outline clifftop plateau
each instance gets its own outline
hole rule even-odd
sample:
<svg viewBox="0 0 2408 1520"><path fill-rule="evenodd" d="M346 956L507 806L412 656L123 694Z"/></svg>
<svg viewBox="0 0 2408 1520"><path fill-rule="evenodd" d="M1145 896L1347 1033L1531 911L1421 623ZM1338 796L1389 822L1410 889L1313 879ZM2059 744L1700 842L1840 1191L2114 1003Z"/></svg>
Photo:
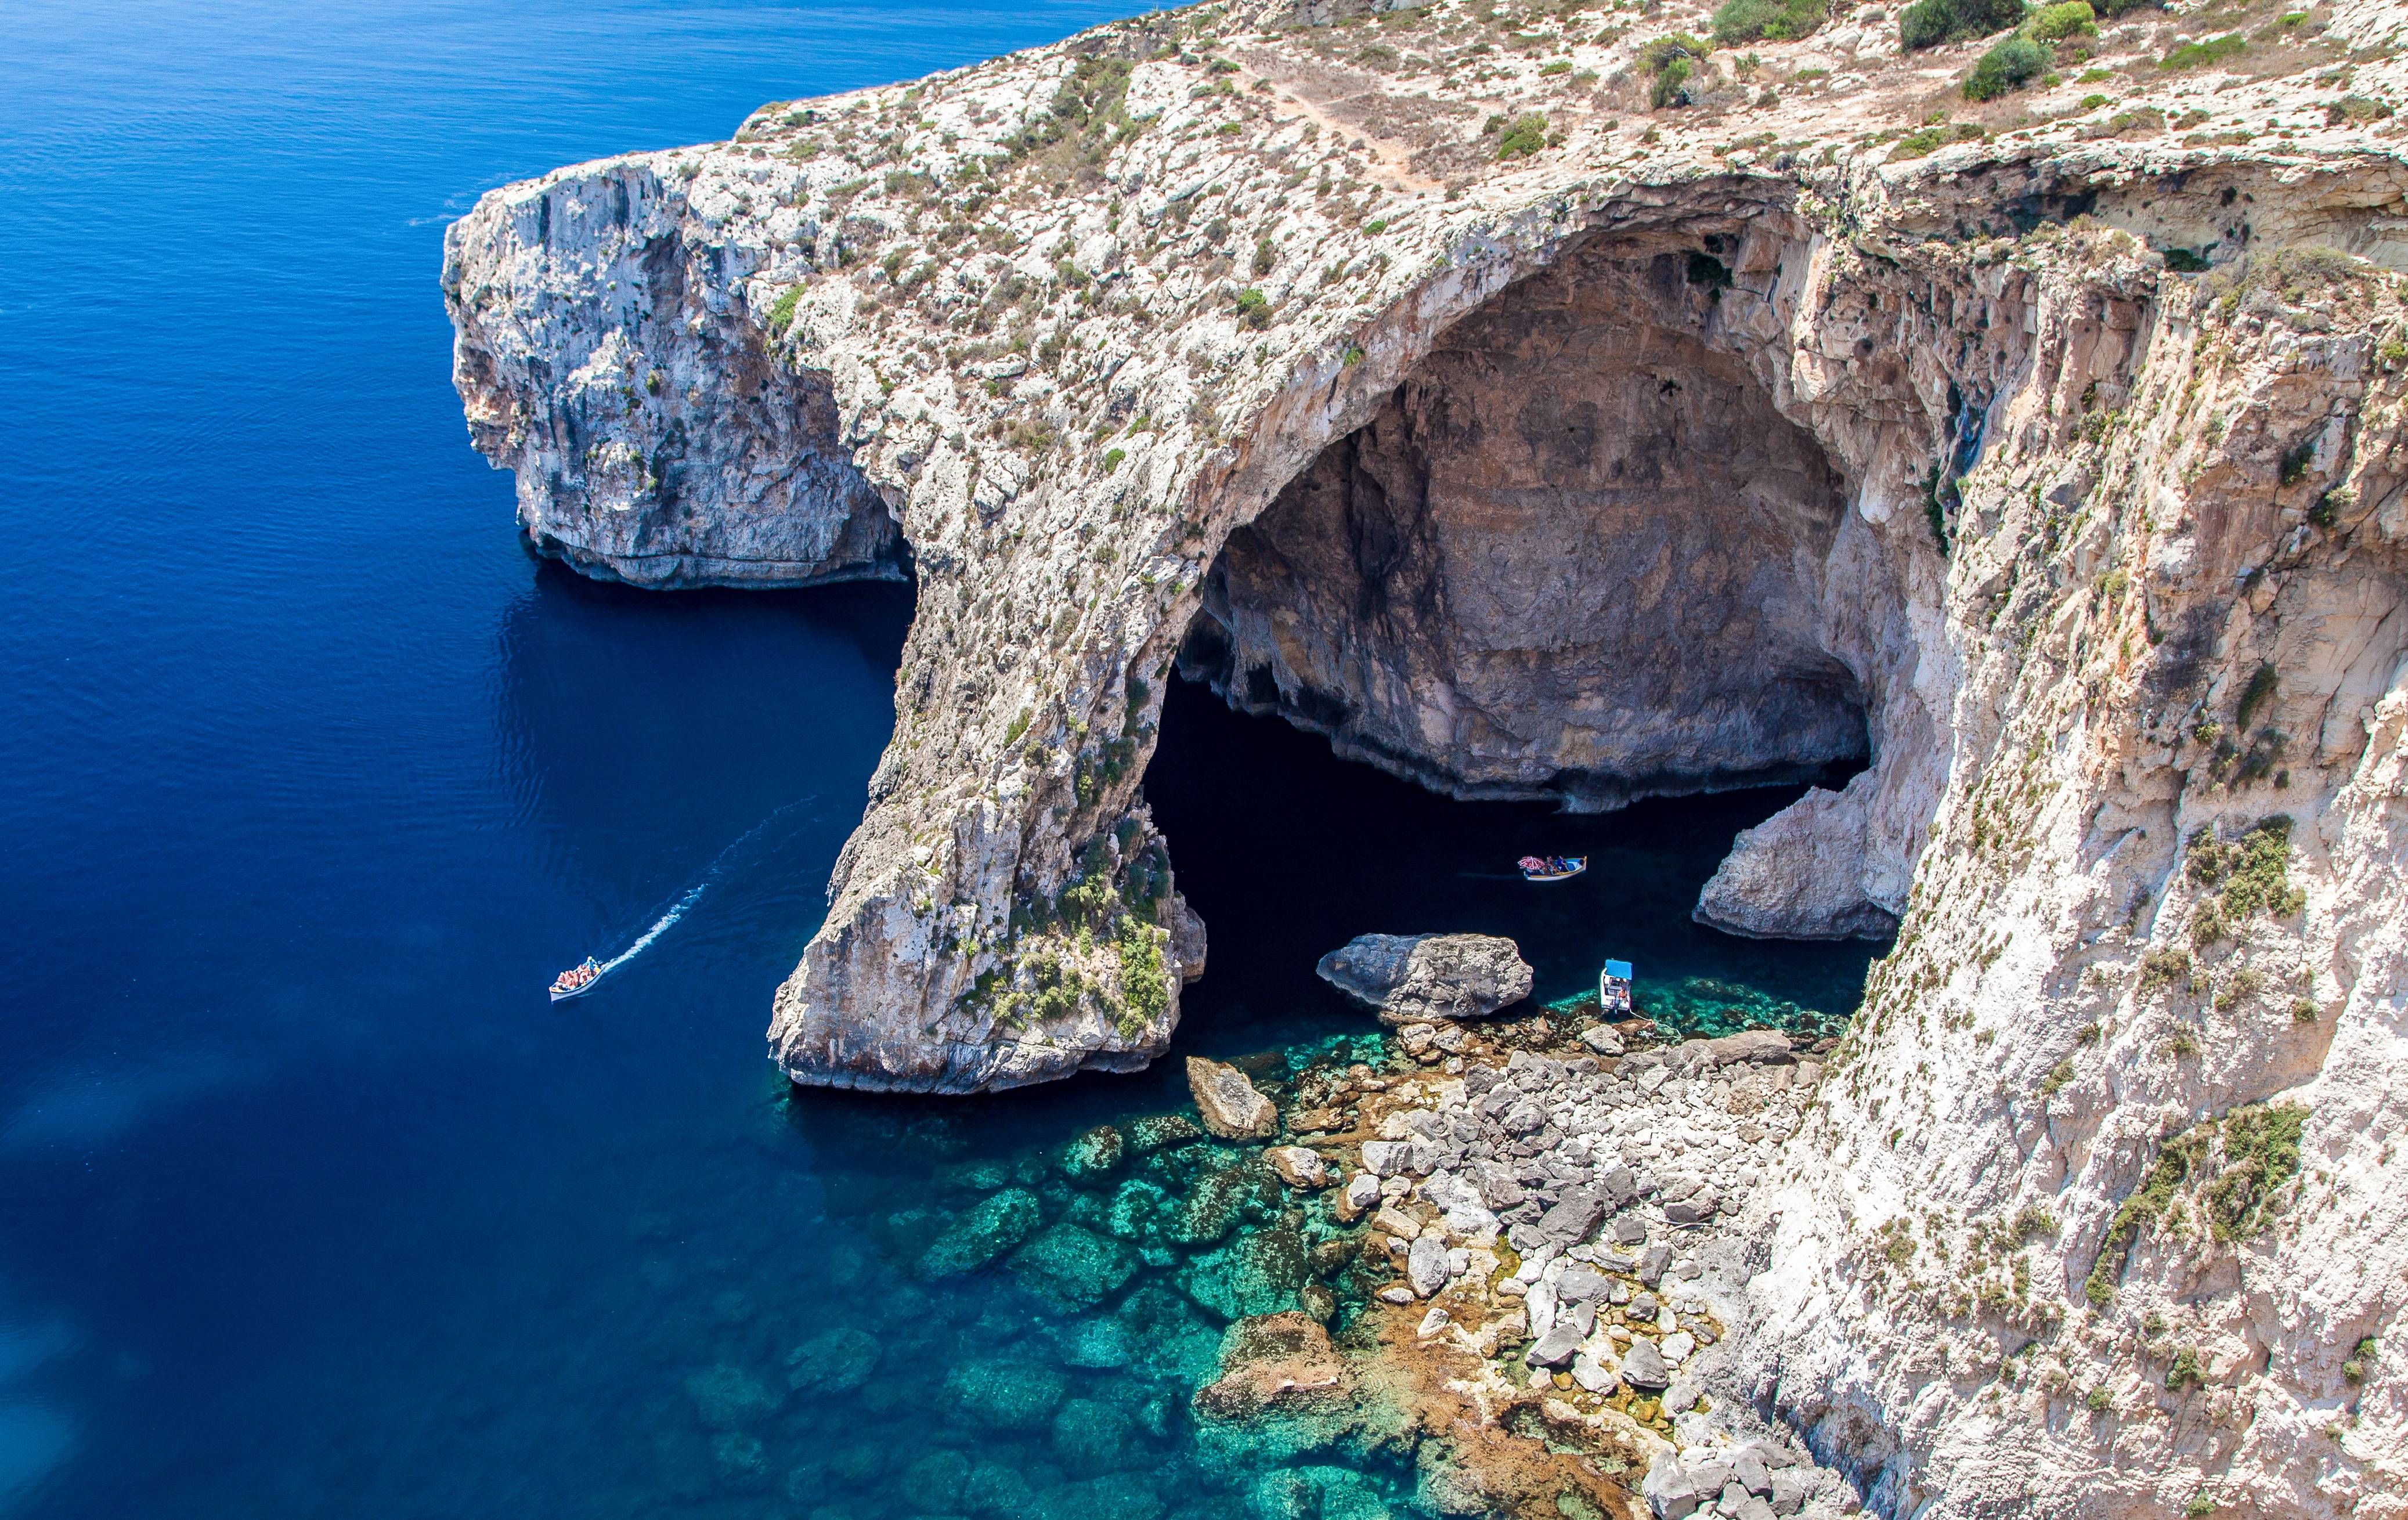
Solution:
<svg viewBox="0 0 2408 1520"><path fill-rule="evenodd" d="M1744 835L1698 907L1705 922L1758 936L1898 936L1777 1169L1752 1196L1738 1395L1789 1422L1883 1513L2408 1515L2408 1194L2397 1168L2408 1054L2408 467L2400 429L2408 390L2408 13L2384 4L2022 8L1956 0L1887 7L1435 4L1377 12L1309 1L1164 12L919 82L762 108L726 144L602 160L494 192L451 230L442 279L472 438L515 475L527 541L585 572L658 587L916 578L893 739L831 884L830 913L774 1004L771 1053L796 1083L953 1093L1141 1066L1164 1051L1206 942L1138 788L1173 669L1440 791L1588 807L1865 767Z"/></svg>

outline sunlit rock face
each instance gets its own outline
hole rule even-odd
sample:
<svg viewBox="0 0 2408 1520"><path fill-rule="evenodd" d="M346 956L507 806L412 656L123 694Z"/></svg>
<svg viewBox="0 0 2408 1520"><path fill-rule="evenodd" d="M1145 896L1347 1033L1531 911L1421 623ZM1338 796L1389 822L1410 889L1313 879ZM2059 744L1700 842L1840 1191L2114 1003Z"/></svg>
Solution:
<svg viewBox="0 0 2408 1520"><path fill-rule="evenodd" d="M1340 751L1465 796L1558 796L1583 807L1612 806L1639 796L1782 781L1868 754L1864 688L1822 629L1830 553L1843 513L1842 480L1813 437L1781 413L1742 360L1701 340L1731 276L1706 252L1616 258L1610 243L1519 283L1452 329L1366 425L1326 450L1256 521L1232 535L1210 580L1183 662L1242 708L1277 712L1330 735ZM1851 597L1851 610L1877 618L1896 609Z"/></svg>

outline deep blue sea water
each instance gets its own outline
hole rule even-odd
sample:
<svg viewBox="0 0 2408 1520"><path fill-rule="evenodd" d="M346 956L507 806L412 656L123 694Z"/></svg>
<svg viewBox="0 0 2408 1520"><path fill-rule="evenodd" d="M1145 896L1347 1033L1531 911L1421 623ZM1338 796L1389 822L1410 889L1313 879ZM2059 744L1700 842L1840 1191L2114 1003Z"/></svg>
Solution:
<svg viewBox="0 0 2408 1520"><path fill-rule="evenodd" d="M1190 1257L1104 1260L1102 1296L1037 1258L934 1282L912 1268L961 1209L1015 1184L1037 1199L1054 1245L1111 1239L1104 1203L1237 1164L1210 1146L1166 1152L1101 1190L1068 1185L1047 1158L1087 1126L1180 1106L1170 1069L965 1104L785 1097L762 1058L768 995L817 923L826 877L889 728L891 674L910 609L900 587L663 596L587 583L519 553L508 482L466 448L436 280L441 228L486 188L582 157L723 136L754 104L905 77L1051 38L1137 7L1093 2L910 5L17 0L0 9L0 340L11 541L0 604L0 1513L52 1516L809 1515L1226 1513L1261 1505L1267 1463L1362 1475L1346 1503L1297 1479L1325 1514L1409 1504L1401 1454L1369 1442L1280 1455L1204 1450L1184 1412L1236 1292ZM1311 980L1311 957L1364 928L1489 927L1523 935L1555 996L1627 950L1663 997L1692 976L1838 1013L1854 1001L1861 951L1743 945L1693 929L1681 915L1729 835L1785 799L1758 793L1567 822L1535 809L1462 809L1329 758L1324 745L1179 692L1149 788L1215 943L1182 1044L1233 1054L1360 1030ZM593 997L554 1010L539 989L563 964L619 948L698 882L695 910ZM1603 867L1543 900L1494 874L1522 849L1588 847ZM1275 1199L1250 1203L1246 1229L1293 1228Z"/></svg>

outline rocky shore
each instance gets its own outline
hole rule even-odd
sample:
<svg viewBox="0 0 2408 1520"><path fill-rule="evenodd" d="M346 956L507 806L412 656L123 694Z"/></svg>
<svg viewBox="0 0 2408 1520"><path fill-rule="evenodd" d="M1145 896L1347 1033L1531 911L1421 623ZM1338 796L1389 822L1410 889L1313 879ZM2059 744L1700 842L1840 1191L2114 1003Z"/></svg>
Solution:
<svg viewBox="0 0 2408 1520"><path fill-rule="evenodd" d="M1342 1375L1336 1355L1316 1377L1294 1377L1285 1397L1305 1403L1367 1381L1409 1386L1443 1415L1462 1461L1451 1481L1483 1505L1531 1498L1526 1465L1540 1450L1553 1455L1555 1482L1634 1488L1667 1520L1702 1511L1742 1517L1854 1513L1855 1492L1754 1410L1740 1386L1727 1340L1745 1314L1743 1283L1764 1263L1738 1221L1812 1103L1830 1040L1799 1045L1774 1029L1666 1042L1645 1019L1616 1026L1548 1008L1477 1026L1433 1019L1398 1028L1396 1071L1361 1064L1306 1071L1264 1165L1301 1195L1326 1188L1354 1256L1344 1280L1368 1301L1375 1370ZM1190 1064L1206 1116L1226 1105L1233 1068ZM1215 1389L1260 1383L1241 1348ZM1326 1315L1337 1305L1317 1283L1305 1290L1308 1310ZM1209 1389L1199 1408L1231 1401Z"/></svg>

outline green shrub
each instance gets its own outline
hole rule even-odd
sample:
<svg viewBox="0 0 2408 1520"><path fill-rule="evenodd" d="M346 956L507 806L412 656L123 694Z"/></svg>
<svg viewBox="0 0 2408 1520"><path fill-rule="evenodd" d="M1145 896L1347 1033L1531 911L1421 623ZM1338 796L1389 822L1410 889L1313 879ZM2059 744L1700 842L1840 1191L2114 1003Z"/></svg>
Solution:
<svg viewBox="0 0 2408 1520"><path fill-rule="evenodd" d="M1133 919L1125 922L1114 944L1120 968L1123 1009L1116 1025L1124 1039L1136 1037L1168 1011L1168 983L1161 954L1162 930Z"/></svg>
<svg viewBox="0 0 2408 1520"><path fill-rule="evenodd" d="M2328 126L2337 126L2352 122L2364 124L2391 116L2394 108L2383 101L2363 95L2348 94L2327 105Z"/></svg>
<svg viewBox="0 0 2408 1520"><path fill-rule="evenodd" d="M2086 1298L2095 1307L2102 1308L2111 1301L2141 1228L2158 1220L2208 1149L2208 1136L2196 1130L2166 1141L2139 1188L2123 1202L2111 1221L2085 1285Z"/></svg>
<svg viewBox="0 0 2408 1520"><path fill-rule="evenodd" d="M2298 1174L2300 1158L2300 1139L2308 1110L2300 1104L2252 1105L2228 1112L2221 1125L2223 1169L2207 1189L2206 1201L2212 1234L2217 1240L2229 1240L2258 1232L2270 1218L2273 1193Z"/></svg>
<svg viewBox="0 0 2408 1520"><path fill-rule="evenodd" d="M2178 948L2168 947L2149 952L2143 959L2139 985L2144 991L2164 984L2170 984L2178 981L2186 987L2190 984L2192 965L2190 955Z"/></svg>
<svg viewBox="0 0 2408 1520"><path fill-rule="evenodd" d="M2047 5L2031 14L2023 27L2024 34L2037 41L2053 42L2075 36L2097 36L2096 12L2087 0L2062 0L2062 3Z"/></svg>
<svg viewBox="0 0 2408 1520"><path fill-rule="evenodd" d="M2202 1387L2205 1381L2203 1369L2194 1347L2185 1346L2177 1352L2164 1380L2164 1387L2172 1391Z"/></svg>
<svg viewBox="0 0 2408 1520"><path fill-rule="evenodd" d="M2357 1344L2350 1357L2344 1362L2342 1369L2344 1380L2353 1384L2361 1384L2374 1360L2378 1350L2377 1339L2371 1335L2361 1339Z"/></svg>
<svg viewBox="0 0 2408 1520"><path fill-rule="evenodd" d="M1125 458L1125 452L1118 448L1108 450L1103 457L1102 466L1104 472L1108 474L1112 473Z"/></svg>
<svg viewBox="0 0 2408 1520"><path fill-rule="evenodd" d="M2119 17L2140 9L2163 9L2163 0L2092 0L2094 11L2099 17L2107 18Z"/></svg>
<svg viewBox="0 0 2408 1520"><path fill-rule="evenodd" d="M1547 122L1543 115L1532 113L1516 118L1503 128L1497 151L1497 158L1501 161L1537 153L1546 146Z"/></svg>
<svg viewBox="0 0 2408 1520"><path fill-rule="evenodd" d="M791 324L802 292L802 286L789 286L778 295L768 308L765 329L773 336L782 335Z"/></svg>
<svg viewBox="0 0 2408 1520"><path fill-rule="evenodd" d="M2055 59L2048 46L2019 35L2002 40L1985 52L1961 87L1965 99L1977 102L1995 99L2047 72ZM2074 0L2086 14L2088 7Z"/></svg>
<svg viewBox="0 0 2408 1520"><path fill-rule="evenodd" d="M1637 61L1641 70L1650 80L1650 108L1659 109L1690 104L1687 83L1698 72L1712 49L1709 43L1685 34L1674 34L1649 41L1641 50Z"/></svg>
<svg viewBox="0 0 2408 1520"><path fill-rule="evenodd" d="M2186 69L2209 65L2238 55L2246 50L2248 44L2240 33L2230 33L2200 42L2184 44L2174 49L2159 61L2158 67L2168 70Z"/></svg>
<svg viewBox="0 0 2408 1520"><path fill-rule="evenodd" d="M1273 308L1268 297L1259 288L1250 288L1240 291L1236 298L1236 305L1241 323L1249 328L1259 329L1268 325Z"/></svg>
<svg viewBox="0 0 2408 1520"><path fill-rule="evenodd" d="M1828 0L1729 0L1714 12L1711 25L1714 41L1723 47L1734 47L1760 40L1780 42L1799 40L1813 33L1828 17Z"/></svg>
<svg viewBox="0 0 2408 1520"><path fill-rule="evenodd" d="M1989 36L2020 24L2027 12L2026 0L1916 0L1899 14L1901 51L1919 50L1950 42Z"/></svg>

